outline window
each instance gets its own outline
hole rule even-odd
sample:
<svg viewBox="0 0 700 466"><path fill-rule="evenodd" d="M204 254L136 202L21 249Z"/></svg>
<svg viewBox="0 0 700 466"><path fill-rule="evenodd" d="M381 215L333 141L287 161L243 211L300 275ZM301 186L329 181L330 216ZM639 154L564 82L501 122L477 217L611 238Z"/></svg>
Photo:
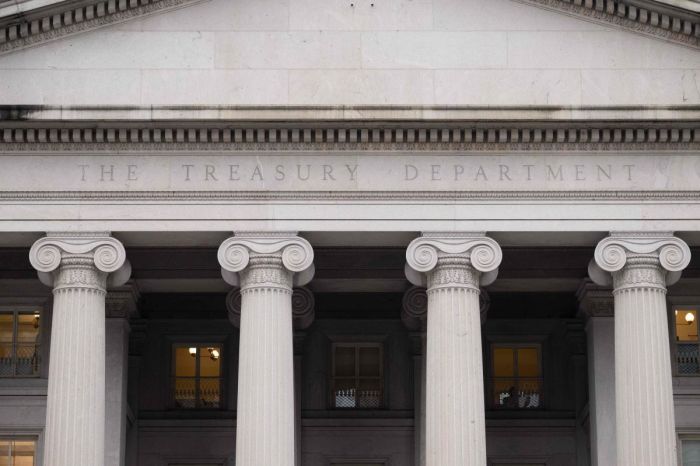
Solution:
<svg viewBox="0 0 700 466"><path fill-rule="evenodd" d="M0 311L0 377L31 377L39 375L39 330L40 316L38 312L13 311L9 312Z"/></svg>
<svg viewBox="0 0 700 466"><path fill-rule="evenodd" d="M700 354L700 342L698 338L698 309L683 307L674 310L676 352L677 374L682 375L696 374L700 373L700 363L699 358Z"/></svg>
<svg viewBox="0 0 700 466"><path fill-rule="evenodd" d="M221 408L222 377L221 362L222 349L220 345L175 345L173 349L174 356L173 379L173 404L175 408L192 409L212 409Z"/></svg>
<svg viewBox="0 0 700 466"><path fill-rule="evenodd" d="M0 466L35 466L35 457L36 443L34 440L26 439L0 439Z"/></svg>
<svg viewBox="0 0 700 466"><path fill-rule="evenodd" d="M336 408L381 408L383 404L383 353L381 344L371 343L337 343L333 345L332 392L332 405Z"/></svg>
<svg viewBox="0 0 700 466"><path fill-rule="evenodd" d="M541 354L539 345L523 344L493 344L491 348L491 355L492 365L491 370L492 376L490 381L492 398L492 407L500 409L527 409L540 408L542 404L542 387Z"/></svg>
<svg viewBox="0 0 700 466"><path fill-rule="evenodd" d="M681 448L682 466L700 466L700 439L689 439L687 440L682 440L680 443Z"/></svg>

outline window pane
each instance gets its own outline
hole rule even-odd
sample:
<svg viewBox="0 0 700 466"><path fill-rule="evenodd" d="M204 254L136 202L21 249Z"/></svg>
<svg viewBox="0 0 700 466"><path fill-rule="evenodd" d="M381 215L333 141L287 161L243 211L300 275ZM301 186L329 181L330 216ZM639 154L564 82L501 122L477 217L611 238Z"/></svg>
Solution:
<svg viewBox="0 0 700 466"><path fill-rule="evenodd" d="M523 377L539 377L540 373L539 361L539 357L537 348L518 348L518 376Z"/></svg>
<svg viewBox="0 0 700 466"><path fill-rule="evenodd" d="M196 362L197 348L177 347L175 351L175 375L179 377L187 376L193 378L196 374Z"/></svg>
<svg viewBox="0 0 700 466"><path fill-rule="evenodd" d="M676 332L677 341L684 342L698 342L698 315L696 310L675 310Z"/></svg>
<svg viewBox="0 0 700 466"><path fill-rule="evenodd" d="M15 347L16 355L16 371L15 375L22 376L38 375L39 355L39 314L30 314L20 313L17 318L17 338Z"/></svg>
<svg viewBox="0 0 700 466"><path fill-rule="evenodd" d="M176 378L174 381L174 403L177 408L196 408L196 382L195 378Z"/></svg>
<svg viewBox="0 0 700 466"><path fill-rule="evenodd" d="M360 364L359 371L360 376L380 376L380 349L377 347L359 347L359 360Z"/></svg>
<svg viewBox="0 0 700 466"><path fill-rule="evenodd" d="M337 346L335 349L335 360L334 362L335 372L334 376L341 377L355 376L355 346Z"/></svg>
<svg viewBox="0 0 700 466"><path fill-rule="evenodd" d="M382 396L381 383L380 379L360 379L357 393L358 407L363 408L372 408L376 409L381 407L382 403Z"/></svg>
<svg viewBox="0 0 700 466"><path fill-rule="evenodd" d="M14 314L4 313L0 315L0 377L14 376L13 363L13 340Z"/></svg>
<svg viewBox="0 0 700 466"><path fill-rule="evenodd" d="M200 406L203 408L216 408L220 407L220 379L200 379Z"/></svg>
<svg viewBox="0 0 700 466"><path fill-rule="evenodd" d="M700 440L686 440L682 442L683 462L683 466L700 466Z"/></svg>
<svg viewBox="0 0 700 466"><path fill-rule="evenodd" d="M11 466L34 466L35 446L35 441L15 441L14 444L13 453L12 457L15 463Z"/></svg>
<svg viewBox="0 0 700 466"><path fill-rule="evenodd" d="M494 377L510 377L515 376L514 357L514 352L513 348L499 347L494 347L493 351L493 355Z"/></svg>
<svg viewBox="0 0 700 466"><path fill-rule="evenodd" d="M357 406L356 393L356 382L354 378L349 379L335 379L333 393L334 401L334 406L337 408L354 408Z"/></svg>
<svg viewBox="0 0 700 466"><path fill-rule="evenodd" d="M0 466L10 466L10 442L8 441L0 440Z"/></svg>
<svg viewBox="0 0 700 466"><path fill-rule="evenodd" d="M497 407L516 408L518 403L517 388L515 379L494 379L493 382L494 405Z"/></svg>
<svg viewBox="0 0 700 466"><path fill-rule="evenodd" d="M200 377L220 377L221 351L221 347L203 347L199 348L200 360Z"/></svg>

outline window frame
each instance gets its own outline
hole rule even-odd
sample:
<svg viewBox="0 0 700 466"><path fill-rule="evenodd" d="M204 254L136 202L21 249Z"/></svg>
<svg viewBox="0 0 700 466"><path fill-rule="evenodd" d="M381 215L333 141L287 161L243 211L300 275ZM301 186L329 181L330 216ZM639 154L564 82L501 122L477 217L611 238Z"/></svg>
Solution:
<svg viewBox="0 0 700 466"><path fill-rule="evenodd" d="M42 465L41 458L41 448L40 435L38 434L11 433L0 431L0 441L7 441L11 442L22 441L30 441L34 443L34 455L33 462L34 466Z"/></svg>
<svg viewBox="0 0 700 466"><path fill-rule="evenodd" d="M202 341L196 342L179 340L170 342L170 365L168 389L168 408L175 411L183 411L187 412L198 411L216 411L225 409L225 388L226 378L225 374L226 346L223 341ZM175 382L178 377L176 374L176 352L178 348L189 348L196 347L197 349L211 347L220 347L220 352L219 361L220 367L219 378L219 402L218 406L212 407L202 406L198 396L195 397L195 406L190 408L176 405L175 398ZM200 371L200 358L196 358L196 367L194 379L195 379L196 393L199 393L201 380ZM213 379L212 376L207 378Z"/></svg>
<svg viewBox="0 0 700 466"><path fill-rule="evenodd" d="M700 442L700 432L679 432L677 435L677 445L678 465L683 466L683 441L696 441Z"/></svg>
<svg viewBox="0 0 700 466"><path fill-rule="evenodd" d="M499 340L489 340L488 365L488 375L485 387L487 391L486 397L487 403L487 409L498 411L540 411L545 409L547 397L546 395L543 345L541 341L514 341L497 339ZM494 350L498 347L514 349L525 348L536 348L539 365L540 397L539 406L531 408L524 408L502 407L497 405L494 398L494 382L496 381L494 364L495 364ZM516 375L511 378L516 381L523 379L532 379L532 377L522 377ZM514 352L514 367L518 372L517 356L517 352Z"/></svg>
<svg viewBox="0 0 700 466"><path fill-rule="evenodd" d="M367 340L358 341L352 340L338 340L332 342L330 354L330 367L328 392L330 408L334 410L347 411L361 410L362 411L377 409L386 409L387 404L386 399L386 385L385 380L386 368L384 367L386 363L383 341ZM357 388L362 379L378 380L380 388L380 406L376 408L365 408L357 406L353 407L336 407L335 386L336 381L342 379L349 379L350 377L335 377L336 360L335 356L337 347L353 347L355 351L355 374L352 378ZM379 348L379 375L372 377L361 377L359 374L359 352L360 348Z"/></svg>
<svg viewBox="0 0 700 466"><path fill-rule="evenodd" d="M683 304L683 302L674 302L670 307L669 305L670 311L668 315L669 333L669 338L671 345L672 366L673 370L673 376L682 377L700 377L700 369L695 373L680 373L678 360L679 354L677 337L675 311L695 311L696 319L699 330L700 328L700 304ZM698 351L700 354L700 337L699 337L696 345L698 346Z"/></svg>
<svg viewBox="0 0 700 466"><path fill-rule="evenodd" d="M42 328L45 315L43 308L39 306L21 305L16 306L8 305L2 305L0 308L0 315L12 315L12 338L11 343L12 347L11 351L12 363L12 375L0 376L0 379L34 379L41 378L42 367L43 335ZM34 354L36 358L36 369L33 374L29 375L23 374L17 374L17 354L19 315L39 315L39 325L37 329L36 341L34 345Z"/></svg>

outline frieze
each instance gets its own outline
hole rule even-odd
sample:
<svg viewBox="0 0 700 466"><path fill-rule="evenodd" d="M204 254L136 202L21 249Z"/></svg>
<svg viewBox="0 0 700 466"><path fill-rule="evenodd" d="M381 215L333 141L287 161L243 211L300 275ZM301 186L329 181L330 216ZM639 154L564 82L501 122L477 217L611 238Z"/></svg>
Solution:
<svg viewBox="0 0 700 466"><path fill-rule="evenodd" d="M176 153L171 155L39 155L6 154L0 160L0 186L7 199L25 193L56 193L58 197L84 192L86 197L97 192L113 192L115 196L141 192L185 192L194 197L200 192L307 192L322 191L331 197L334 192L510 192L565 192L590 191L595 197L610 192L697 192L700 185L700 154L679 152L658 154L630 153L610 155L601 152L579 153L570 152L513 154L505 152L489 154L468 152L430 154L407 152L302 153L233 153L202 156Z"/></svg>

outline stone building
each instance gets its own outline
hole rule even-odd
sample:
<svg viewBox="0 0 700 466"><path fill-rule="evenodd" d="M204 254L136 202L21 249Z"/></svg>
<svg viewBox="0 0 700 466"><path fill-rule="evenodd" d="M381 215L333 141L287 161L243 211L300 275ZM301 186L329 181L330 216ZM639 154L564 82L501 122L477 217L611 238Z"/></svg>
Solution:
<svg viewBox="0 0 700 466"><path fill-rule="evenodd" d="M0 0L0 466L700 466L700 378L698 328L700 283L700 1L687 0Z"/></svg>

